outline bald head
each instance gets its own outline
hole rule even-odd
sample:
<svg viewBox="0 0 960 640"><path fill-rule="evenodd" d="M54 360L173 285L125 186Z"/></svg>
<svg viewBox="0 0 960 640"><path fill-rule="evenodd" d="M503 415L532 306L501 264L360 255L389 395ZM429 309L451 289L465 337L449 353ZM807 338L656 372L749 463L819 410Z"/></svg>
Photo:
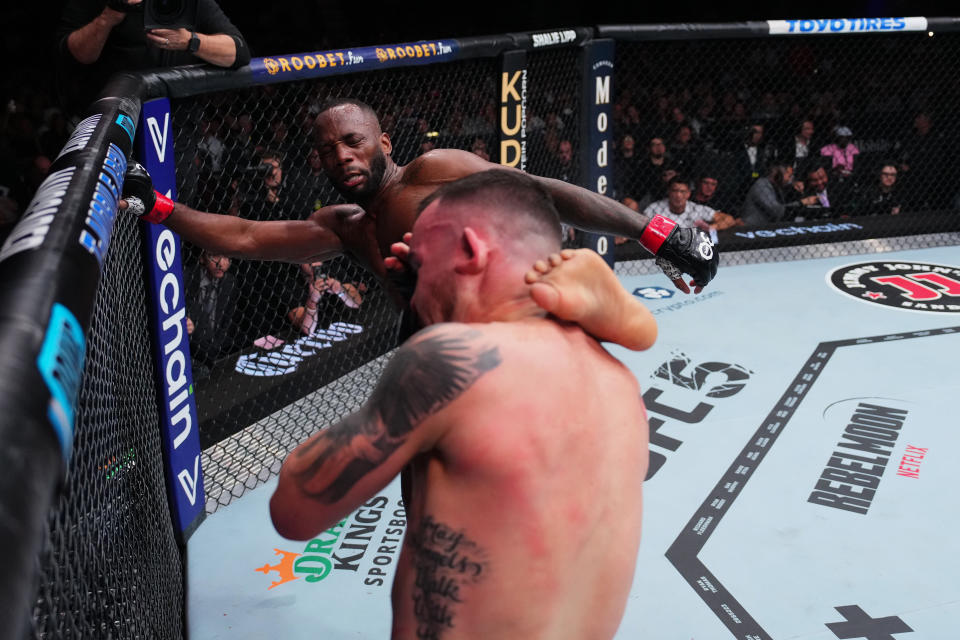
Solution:
<svg viewBox="0 0 960 640"><path fill-rule="evenodd" d="M379 128L379 119L375 110L368 104L358 99L341 97L339 98L329 98L321 104L317 114L318 116L331 110L346 107L354 107L364 113L364 115L376 122Z"/></svg>

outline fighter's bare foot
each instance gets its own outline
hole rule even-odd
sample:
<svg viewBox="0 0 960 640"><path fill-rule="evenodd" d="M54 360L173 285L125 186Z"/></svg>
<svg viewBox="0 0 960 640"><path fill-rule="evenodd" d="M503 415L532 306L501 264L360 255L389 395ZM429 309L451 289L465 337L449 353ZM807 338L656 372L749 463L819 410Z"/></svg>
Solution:
<svg viewBox="0 0 960 640"><path fill-rule="evenodd" d="M657 334L656 321L648 309L625 289L605 261L594 251L587 249L566 249L557 254L553 254L546 260L539 260L525 276L525 281L531 285L530 295L539 306L558 318L579 324L583 329L600 340L615 343L634 350L645 350L654 344Z"/></svg>

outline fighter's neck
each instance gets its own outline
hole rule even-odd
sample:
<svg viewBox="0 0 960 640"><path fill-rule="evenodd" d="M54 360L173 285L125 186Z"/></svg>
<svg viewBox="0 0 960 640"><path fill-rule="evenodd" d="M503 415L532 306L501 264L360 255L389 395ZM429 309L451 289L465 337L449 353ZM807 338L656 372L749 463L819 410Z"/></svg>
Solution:
<svg viewBox="0 0 960 640"><path fill-rule="evenodd" d="M515 297L504 299L491 305L484 303L483 307L467 314L461 321L468 322L517 322L526 320L541 319L547 316L546 312L534 303L525 289L523 292Z"/></svg>
<svg viewBox="0 0 960 640"><path fill-rule="evenodd" d="M368 216L376 219L378 206L387 196L402 180L404 168L399 166L389 160L386 166L378 188L368 197L356 202L364 208Z"/></svg>

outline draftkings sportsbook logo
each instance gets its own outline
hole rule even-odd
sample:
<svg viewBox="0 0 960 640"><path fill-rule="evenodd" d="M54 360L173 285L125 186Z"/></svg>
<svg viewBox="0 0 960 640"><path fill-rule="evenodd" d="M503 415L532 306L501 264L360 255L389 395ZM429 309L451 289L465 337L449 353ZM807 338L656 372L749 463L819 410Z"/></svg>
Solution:
<svg viewBox="0 0 960 640"><path fill-rule="evenodd" d="M392 565L398 556L406 528L406 512L401 499L390 506L390 499L382 494L370 499L352 514L307 543L302 552L292 552L274 547L274 564L268 563L254 570L271 577L267 591L301 578L308 583L320 582L335 571L362 577L365 587L384 586L392 573Z"/></svg>
<svg viewBox="0 0 960 640"><path fill-rule="evenodd" d="M828 281L840 291L863 301L908 310L932 312L960 313L960 267L910 262L870 262L843 266L828 274Z"/></svg>

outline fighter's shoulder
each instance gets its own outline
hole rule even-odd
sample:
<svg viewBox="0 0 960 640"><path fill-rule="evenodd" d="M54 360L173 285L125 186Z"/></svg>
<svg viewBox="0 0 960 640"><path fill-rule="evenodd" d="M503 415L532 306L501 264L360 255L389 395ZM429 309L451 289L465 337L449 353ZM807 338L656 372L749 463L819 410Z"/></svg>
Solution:
<svg viewBox="0 0 960 640"><path fill-rule="evenodd" d="M363 208L355 204L335 204L326 206L316 210L310 214L309 219L310 220L333 230L358 222L364 218L365 212Z"/></svg>
<svg viewBox="0 0 960 640"><path fill-rule="evenodd" d="M412 336L393 354L382 375L380 386L385 391L374 395L384 398L404 397L409 404L418 406L423 412L431 414L453 402L466 393L472 391L479 380L494 377L503 360L499 346L487 338L484 332L463 324L444 323L431 326Z"/></svg>
<svg viewBox="0 0 960 640"><path fill-rule="evenodd" d="M461 352L489 350L491 347L496 348L499 340L495 333L482 324L474 324L451 322L434 324L421 330L415 334L402 345L401 350L417 352L424 355L436 355L453 351Z"/></svg>
<svg viewBox="0 0 960 640"><path fill-rule="evenodd" d="M436 149L420 155L405 167L405 173L408 181L421 182L429 181L434 182L444 182L454 180L495 166L472 153L457 149Z"/></svg>

